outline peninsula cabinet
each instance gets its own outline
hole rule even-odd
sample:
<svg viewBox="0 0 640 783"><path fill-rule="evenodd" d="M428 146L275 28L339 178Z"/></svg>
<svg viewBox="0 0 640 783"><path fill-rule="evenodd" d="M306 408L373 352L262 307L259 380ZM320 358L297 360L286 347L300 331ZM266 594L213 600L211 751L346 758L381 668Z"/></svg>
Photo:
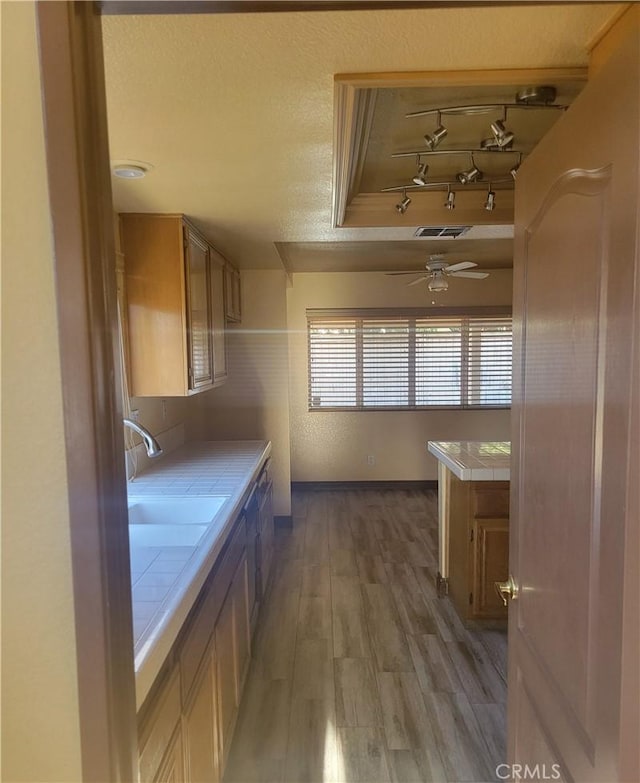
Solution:
<svg viewBox="0 0 640 783"><path fill-rule="evenodd" d="M466 621L506 621L507 610L495 589L495 582L507 580L509 571L509 481L462 481L451 474L449 496L449 561L448 594L461 618Z"/></svg>
<svg viewBox="0 0 640 783"><path fill-rule="evenodd" d="M218 253L212 261L212 250L204 237L183 215L162 215L126 213L120 215L125 271L129 344L129 382L131 396L187 396L213 388L226 380L226 364L224 334L224 287Z"/></svg>

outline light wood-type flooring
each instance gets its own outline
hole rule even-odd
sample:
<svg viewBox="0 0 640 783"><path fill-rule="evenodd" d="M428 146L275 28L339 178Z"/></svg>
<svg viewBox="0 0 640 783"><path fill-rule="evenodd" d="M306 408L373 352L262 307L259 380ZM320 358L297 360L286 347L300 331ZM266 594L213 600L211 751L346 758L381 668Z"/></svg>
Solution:
<svg viewBox="0 0 640 783"><path fill-rule="evenodd" d="M292 530L278 530L274 578L257 630L251 664L224 783L416 783L420 781L495 781L495 766L505 761L506 633L497 630L467 631L447 600L436 597L437 543L437 495L427 490L347 490L294 492Z"/></svg>

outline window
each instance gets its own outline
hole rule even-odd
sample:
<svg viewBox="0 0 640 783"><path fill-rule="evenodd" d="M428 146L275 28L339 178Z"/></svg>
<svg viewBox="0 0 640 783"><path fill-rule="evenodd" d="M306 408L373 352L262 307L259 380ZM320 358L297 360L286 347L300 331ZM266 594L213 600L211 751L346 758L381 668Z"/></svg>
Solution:
<svg viewBox="0 0 640 783"><path fill-rule="evenodd" d="M511 315L504 309L483 310L482 313L439 311L433 315L410 311L308 311L309 385L309 410L354 410L509 407L511 403L512 341Z"/></svg>

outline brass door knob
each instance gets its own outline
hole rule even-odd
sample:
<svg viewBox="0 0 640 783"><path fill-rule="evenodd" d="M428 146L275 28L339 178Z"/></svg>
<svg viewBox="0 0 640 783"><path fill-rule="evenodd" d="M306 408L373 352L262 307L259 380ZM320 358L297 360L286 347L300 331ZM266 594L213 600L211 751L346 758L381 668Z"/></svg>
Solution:
<svg viewBox="0 0 640 783"><path fill-rule="evenodd" d="M518 587L512 575L509 575L508 580L503 582L494 582L494 586L497 593L506 607L509 600L516 600L518 596Z"/></svg>

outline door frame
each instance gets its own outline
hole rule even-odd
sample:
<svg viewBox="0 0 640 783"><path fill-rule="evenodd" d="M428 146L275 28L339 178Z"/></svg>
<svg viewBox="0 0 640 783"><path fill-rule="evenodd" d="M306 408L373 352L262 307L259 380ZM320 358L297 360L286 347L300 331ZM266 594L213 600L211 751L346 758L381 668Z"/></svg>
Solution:
<svg viewBox="0 0 640 783"><path fill-rule="evenodd" d="M53 242L61 373L75 622L82 775L83 782L133 783L137 778L137 745L130 572L128 530L122 406L117 393L118 381L115 259L101 21L94 2L37 2L37 10L46 158Z"/></svg>
<svg viewBox="0 0 640 783"><path fill-rule="evenodd" d="M37 8L46 153L55 259L54 271L57 294L74 595L83 782L129 783L137 780L137 742L129 561L121 555L129 550L121 402L117 393L118 381L115 262L101 22L100 13L140 13L140 3L103 0L102 4L69 0L37 0ZM160 13L292 11L293 3L199 3L174 2L144 2L144 11ZM464 0L441 2L383 2L355 3L296 3L298 12L333 8L436 7L539 4ZM626 586L637 585L638 525L629 531L630 568L625 569ZM638 607L638 596L625 589L624 625L631 629ZM636 403L640 403L639 346L635 344L634 393ZM637 684L637 668L633 659L624 666L625 684ZM625 708L631 729L638 716L636 700L626 699ZM629 512L639 514L638 491L630 484ZM622 775L636 768L630 741ZM637 439L629 456L629 466L640 464ZM638 404L632 423L639 424Z"/></svg>

